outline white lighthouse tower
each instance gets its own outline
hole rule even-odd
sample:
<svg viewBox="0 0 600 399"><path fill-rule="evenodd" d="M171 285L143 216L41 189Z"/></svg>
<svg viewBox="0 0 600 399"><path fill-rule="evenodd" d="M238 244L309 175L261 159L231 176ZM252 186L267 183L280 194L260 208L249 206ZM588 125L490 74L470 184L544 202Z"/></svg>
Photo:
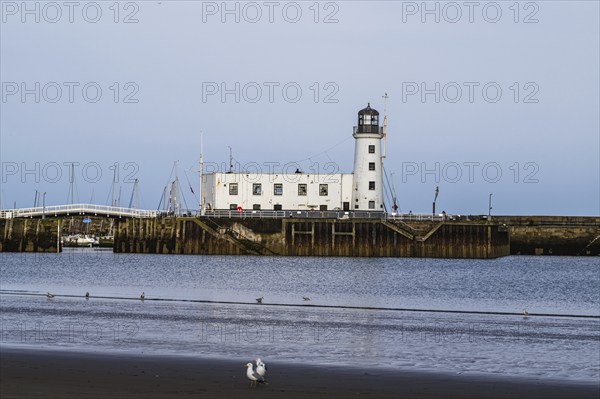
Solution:
<svg viewBox="0 0 600 399"><path fill-rule="evenodd" d="M379 127L379 112L371 108L369 103L368 106L358 112L358 126L354 127L353 137L356 139L355 145L354 168L353 175L352 210L384 211L384 206L382 165L381 140L384 136L383 129Z"/></svg>

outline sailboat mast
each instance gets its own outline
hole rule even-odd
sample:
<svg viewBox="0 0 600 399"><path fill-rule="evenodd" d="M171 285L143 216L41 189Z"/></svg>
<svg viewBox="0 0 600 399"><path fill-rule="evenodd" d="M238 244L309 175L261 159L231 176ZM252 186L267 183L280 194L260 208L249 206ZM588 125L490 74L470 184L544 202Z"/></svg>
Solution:
<svg viewBox="0 0 600 399"><path fill-rule="evenodd" d="M203 134L201 131L200 138L200 160L199 165L200 169L199 175L200 179L199 186L199 205L200 215L204 215L203 196L203 190L202 186L203 180Z"/></svg>

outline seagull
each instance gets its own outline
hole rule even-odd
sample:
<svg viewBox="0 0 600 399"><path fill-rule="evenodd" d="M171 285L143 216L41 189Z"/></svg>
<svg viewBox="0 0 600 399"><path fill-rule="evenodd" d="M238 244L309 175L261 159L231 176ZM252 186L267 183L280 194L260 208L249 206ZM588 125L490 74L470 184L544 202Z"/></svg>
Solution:
<svg viewBox="0 0 600 399"><path fill-rule="evenodd" d="M256 301L258 304L262 304L262 302L264 298L265 297L259 297L261 298L257 298Z"/></svg>
<svg viewBox="0 0 600 399"><path fill-rule="evenodd" d="M530 315L529 314L527 310L528 309L523 309L523 317L526 318Z"/></svg>
<svg viewBox="0 0 600 399"><path fill-rule="evenodd" d="M310 297L304 296L303 295L303 300L305 301L309 301L312 299Z"/></svg>
<svg viewBox="0 0 600 399"><path fill-rule="evenodd" d="M262 359L258 358L255 360L256 366L256 373L262 377L264 378L267 371L267 367L265 363L260 360Z"/></svg>
<svg viewBox="0 0 600 399"><path fill-rule="evenodd" d="M89 292L86 292L85 297L87 299L89 299L90 295Z"/></svg>
<svg viewBox="0 0 600 399"><path fill-rule="evenodd" d="M254 371L252 363L248 363L245 365L247 369L246 373L247 377L250 382L250 387L256 387L257 383L265 383L265 382L264 378Z"/></svg>
<svg viewBox="0 0 600 399"><path fill-rule="evenodd" d="M145 298L145 294L143 291L142 294L140 296L140 300L142 300L142 302Z"/></svg>
<svg viewBox="0 0 600 399"><path fill-rule="evenodd" d="M56 295L49 293L51 292L47 292L46 298L47 297L49 299L55 298L53 297Z"/></svg>

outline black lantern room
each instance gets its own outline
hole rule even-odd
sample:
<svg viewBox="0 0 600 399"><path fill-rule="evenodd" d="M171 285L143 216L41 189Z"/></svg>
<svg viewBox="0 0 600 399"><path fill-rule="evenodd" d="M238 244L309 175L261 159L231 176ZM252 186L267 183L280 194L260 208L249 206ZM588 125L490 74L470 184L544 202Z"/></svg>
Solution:
<svg viewBox="0 0 600 399"><path fill-rule="evenodd" d="M379 133L379 112L376 110L371 108L369 103L367 107L363 109L358 112L358 122L357 133Z"/></svg>

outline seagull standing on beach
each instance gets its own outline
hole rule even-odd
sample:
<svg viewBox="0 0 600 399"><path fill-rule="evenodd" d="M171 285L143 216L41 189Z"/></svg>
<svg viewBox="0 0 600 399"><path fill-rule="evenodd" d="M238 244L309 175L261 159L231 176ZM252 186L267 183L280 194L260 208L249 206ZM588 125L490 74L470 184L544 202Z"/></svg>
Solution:
<svg viewBox="0 0 600 399"><path fill-rule="evenodd" d="M265 383L265 382L264 378L255 371L252 363L248 363L245 365L247 369L246 373L247 377L250 382L250 387L256 387L257 383Z"/></svg>
<svg viewBox="0 0 600 399"><path fill-rule="evenodd" d="M523 316L524 318L528 318L529 314L530 313L526 310L528 309L523 309Z"/></svg>
<svg viewBox="0 0 600 399"><path fill-rule="evenodd" d="M140 296L140 300L142 300L142 302L145 298L145 294L143 291L142 294Z"/></svg>
<svg viewBox="0 0 600 399"><path fill-rule="evenodd" d="M55 298L53 297L56 295L49 293L51 292L47 292L46 298L47 297L49 299Z"/></svg>
<svg viewBox="0 0 600 399"><path fill-rule="evenodd" d="M261 298L257 298L256 301L258 304L262 304L262 302L264 298L265 297L259 297Z"/></svg>
<svg viewBox="0 0 600 399"><path fill-rule="evenodd" d="M267 371L267 367L265 363L259 358L258 357L255 361L256 365L256 373L260 375L260 376L264 378L266 374Z"/></svg>
<svg viewBox="0 0 600 399"><path fill-rule="evenodd" d="M85 296L86 300L89 299L90 295L89 292L86 292Z"/></svg>

